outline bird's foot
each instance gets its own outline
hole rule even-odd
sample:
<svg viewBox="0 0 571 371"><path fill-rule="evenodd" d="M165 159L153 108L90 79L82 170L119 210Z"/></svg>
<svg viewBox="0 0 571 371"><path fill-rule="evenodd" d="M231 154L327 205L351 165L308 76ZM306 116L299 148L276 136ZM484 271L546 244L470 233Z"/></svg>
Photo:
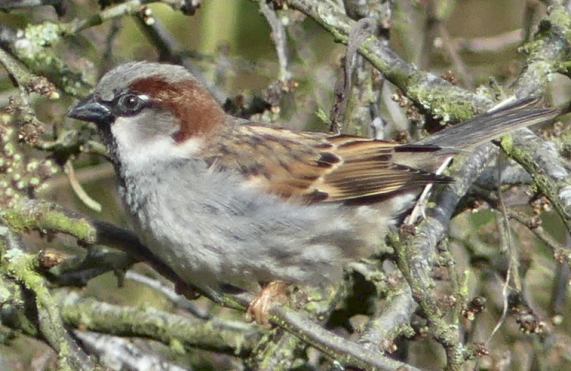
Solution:
<svg viewBox="0 0 571 371"><path fill-rule="evenodd" d="M272 281L263 287L262 289L251 302L247 310L247 319L251 321L253 320L257 323L263 325L269 325L269 312L272 307L277 304L285 304L288 300L287 290L288 286L284 281Z"/></svg>

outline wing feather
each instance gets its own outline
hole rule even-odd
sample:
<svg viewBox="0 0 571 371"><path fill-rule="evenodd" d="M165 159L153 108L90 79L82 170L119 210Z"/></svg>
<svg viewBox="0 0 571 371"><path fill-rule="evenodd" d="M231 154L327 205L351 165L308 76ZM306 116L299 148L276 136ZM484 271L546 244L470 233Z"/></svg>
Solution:
<svg viewBox="0 0 571 371"><path fill-rule="evenodd" d="M204 149L202 155L213 168L234 170L243 175L246 181L251 185L284 198L306 202L324 202L367 201L367 200L435 182L441 183L449 182L449 178L429 172L394 163L394 152L410 152L412 156L421 155L440 149L433 145L416 145L407 150L405 146L393 142L379 141L345 135L330 136L320 133L298 133L286 130L259 126L242 125L233 127L221 134L219 142Z"/></svg>
<svg viewBox="0 0 571 371"><path fill-rule="evenodd" d="M202 156L213 169L227 169L241 174L248 183L266 192L275 194L287 199L309 202L373 202L400 191L423 186L430 183L448 183L450 178L433 173L443 162L462 148L468 148L491 139L507 131L552 119L558 115L558 110L537 108L535 99L525 99L477 117L464 123L442 131L418 143L402 145L393 142L379 141L348 135L331 136L321 133L296 132L263 126L230 124L210 138L215 141L202 150Z"/></svg>

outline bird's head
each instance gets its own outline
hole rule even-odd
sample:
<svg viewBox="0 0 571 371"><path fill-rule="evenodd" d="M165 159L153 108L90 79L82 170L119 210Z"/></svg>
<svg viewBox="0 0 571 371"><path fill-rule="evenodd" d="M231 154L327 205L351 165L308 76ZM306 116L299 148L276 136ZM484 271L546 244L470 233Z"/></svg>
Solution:
<svg viewBox="0 0 571 371"><path fill-rule="evenodd" d="M188 156L201 147L209 136L217 128L224 124L225 114L211 94L182 66L144 62L134 62L121 65L110 71L103 76L90 96L72 108L68 115L72 118L95 123L103 135L113 157L120 162L134 162L140 165L150 160L158 161L172 157Z"/></svg>

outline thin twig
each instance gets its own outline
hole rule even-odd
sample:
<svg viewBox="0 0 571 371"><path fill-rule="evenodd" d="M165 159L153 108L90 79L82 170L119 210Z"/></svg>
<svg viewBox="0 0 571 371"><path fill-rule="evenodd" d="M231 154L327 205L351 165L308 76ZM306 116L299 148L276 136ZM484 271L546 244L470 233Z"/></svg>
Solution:
<svg viewBox="0 0 571 371"><path fill-rule="evenodd" d="M502 313L495 326L485 341L486 347L488 348L493 338L505 321L507 315L509 302L508 300L510 289L510 282L512 281L517 290L521 292L521 284L517 270L519 265L515 251L513 251L511 231L509 223L507 208L504 203L501 188L501 156L499 156L497 161L498 180L497 189L499 210L502 214L502 220L498 220L498 226L500 230L500 238L502 242L502 249L508 256L508 266L504 283L502 287Z"/></svg>
<svg viewBox="0 0 571 371"><path fill-rule="evenodd" d="M520 136L507 135L502 138L501 145L502 150L511 158L518 162L532 177L539 190L550 200L563 222L569 232L571 232L571 187L569 173L556 151L528 130L520 130Z"/></svg>
<svg viewBox="0 0 571 371"><path fill-rule="evenodd" d="M266 0L260 0L259 3L260 10L266 19L271 29L271 35L276 51L280 68L278 77L280 81L285 82L291 78L291 73L289 70L289 62L287 46L287 37L285 27L281 21L276 10L272 9Z"/></svg>
<svg viewBox="0 0 571 371"><path fill-rule="evenodd" d="M352 82L352 78L357 52L367 38L371 36L374 28L374 21L368 18L363 18L355 23L349 34L347 44L347 48L343 64L343 72L340 76L336 84L334 93L335 97L335 102L332 107L330 117L331 124L330 131L340 133L341 128L345 121L345 115L350 97Z"/></svg>
<svg viewBox="0 0 571 371"><path fill-rule="evenodd" d="M466 66L455 45L452 41L447 29L440 21L437 28L443 45L443 46L451 60L455 71L459 74L460 80L464 83L465 87L470 89L474 87L474 82L472 77Z"/></svg>
<svg viewBox="0 0 571 371"><path fill-rule="evenodd" d="M462 52L478 54L484 53L501 52L507 49L514 48L524 41L524 34L522 29L518 29L516 30L510 31L487 37L479 37L467 39L468 38L456 38L451 41L456 45L458 52Z"/></svg>
<svg viewBox="0 0 571 371"><path fill-rule="evenodd" d="M568 298L568 288L571 275L571 259L567 259L567 265L564 261L558 264L556 272L553 279L553 285L552 294L550 302L550 310L554 324L558 324L558 321L563 320L562 316L566 310L566 305ZM568 235L566 239L568 253L571 249L571 236Z"/></svg>
<svg viewBox="0 0 571 371"><path fill-rule="evenodd" d="M102 205L89 196L75 176L75 173L72 162L69 159L64 166L64 171L68 178L69 183L72 189L76 195L83 203L86 206L92 210L100 213L102 209Z"/></svg>
<svg viewBox="0 0 571 371"><path fill-rule="evenodd" d="M180 64L190 71L203 85L207 87L219 103L225 102L227 98L227 94L207 80L203 73L195 64L193 60L197 58L183 52L183 48L172 34L169 32L160 19L155 18L153 23L149 24L144 21L143 15L137 14L135 20L152 44L156 47L159 52L159 60L167 62Z"/></svg>
<svg viewBox="0 0 571 371"><path fill-rule="evenodd" d="M154 3L161 3L169 5L174 8L180 8L184 6L184 0L130 0L123 3L107 8L96 14L88 18L79 20L74 20L62 26L66 33L72 35L92 27L100 25L105 22L110 20L128 15L133 15L139 12L142 6Z"/></svg>
<svg viewBox="0 0 571 371"><path fill-rule="evenodd" d="M566 263L571 267L571 251L556 240L541 227L539 220L512 209L509 209L506 214L512 219L527 227L533 234L549 248L552 250L552 253L556 260Z"/></svg>
<svg viewBox="0 0 571 371"><path fill-rule="evenodd" d="M469 92L429 73L420 70L414 66L404 61L393 51L385 45L383 41L373 38L368 38L359 48L359 52L372 64L390 81L398 87L410 98L423 107L429 110L432 114L441 116L446 121L455 120L464 120L470 118L477 112L481 112L491 107L492 103L489 98ZM312 18L331 34L339 42L348 43L350 31L354 26L355 22L345 15L340 8L329 2L314 2L307 0L286 0L287 4L293 8L297 9Z"/></svg>
<svg viewBox="0 0 571 371"><path fill-rule="evenodd" d="M100 359L103 364L111 369L120 370L155 371L184 371L189 369L178 366L167 361L166 360L139 347L129 340L96 332L74 330L73 334L91 354L95 354Z"/></svg>
<svg viewBox="0 0 571 371"><path fill-rule="evenodd" d="M125 278L148 286L159 292L166 297L178 307L190 313L198 318L206 320L211 319L211 317L208 313L201 310L194 305L187 299L174 291L175 290L156 279L153 279L131 270L126 273Z"/></svg>
<svg viewBox="0 0 571 371"><path fill-rule="evenodd" d="M14 9L31 8L43 6L53 6L59 16L64 15L65 11L63 0L0 0L0 10L5 11L9 11Z"/></svg>

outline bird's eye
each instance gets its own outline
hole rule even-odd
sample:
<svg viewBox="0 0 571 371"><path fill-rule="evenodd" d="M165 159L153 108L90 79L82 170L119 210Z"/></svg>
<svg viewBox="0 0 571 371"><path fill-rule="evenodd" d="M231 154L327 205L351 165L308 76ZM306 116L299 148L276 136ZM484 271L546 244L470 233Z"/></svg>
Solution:
<svg viewBox="0 0 571 371"><path fill-rule="evenodd" d="M121 114L125 116L133 115L139 112L145 105L145 101L137 95L133 94L127 94L120 96L117 102L117 107Z"/></svg>

